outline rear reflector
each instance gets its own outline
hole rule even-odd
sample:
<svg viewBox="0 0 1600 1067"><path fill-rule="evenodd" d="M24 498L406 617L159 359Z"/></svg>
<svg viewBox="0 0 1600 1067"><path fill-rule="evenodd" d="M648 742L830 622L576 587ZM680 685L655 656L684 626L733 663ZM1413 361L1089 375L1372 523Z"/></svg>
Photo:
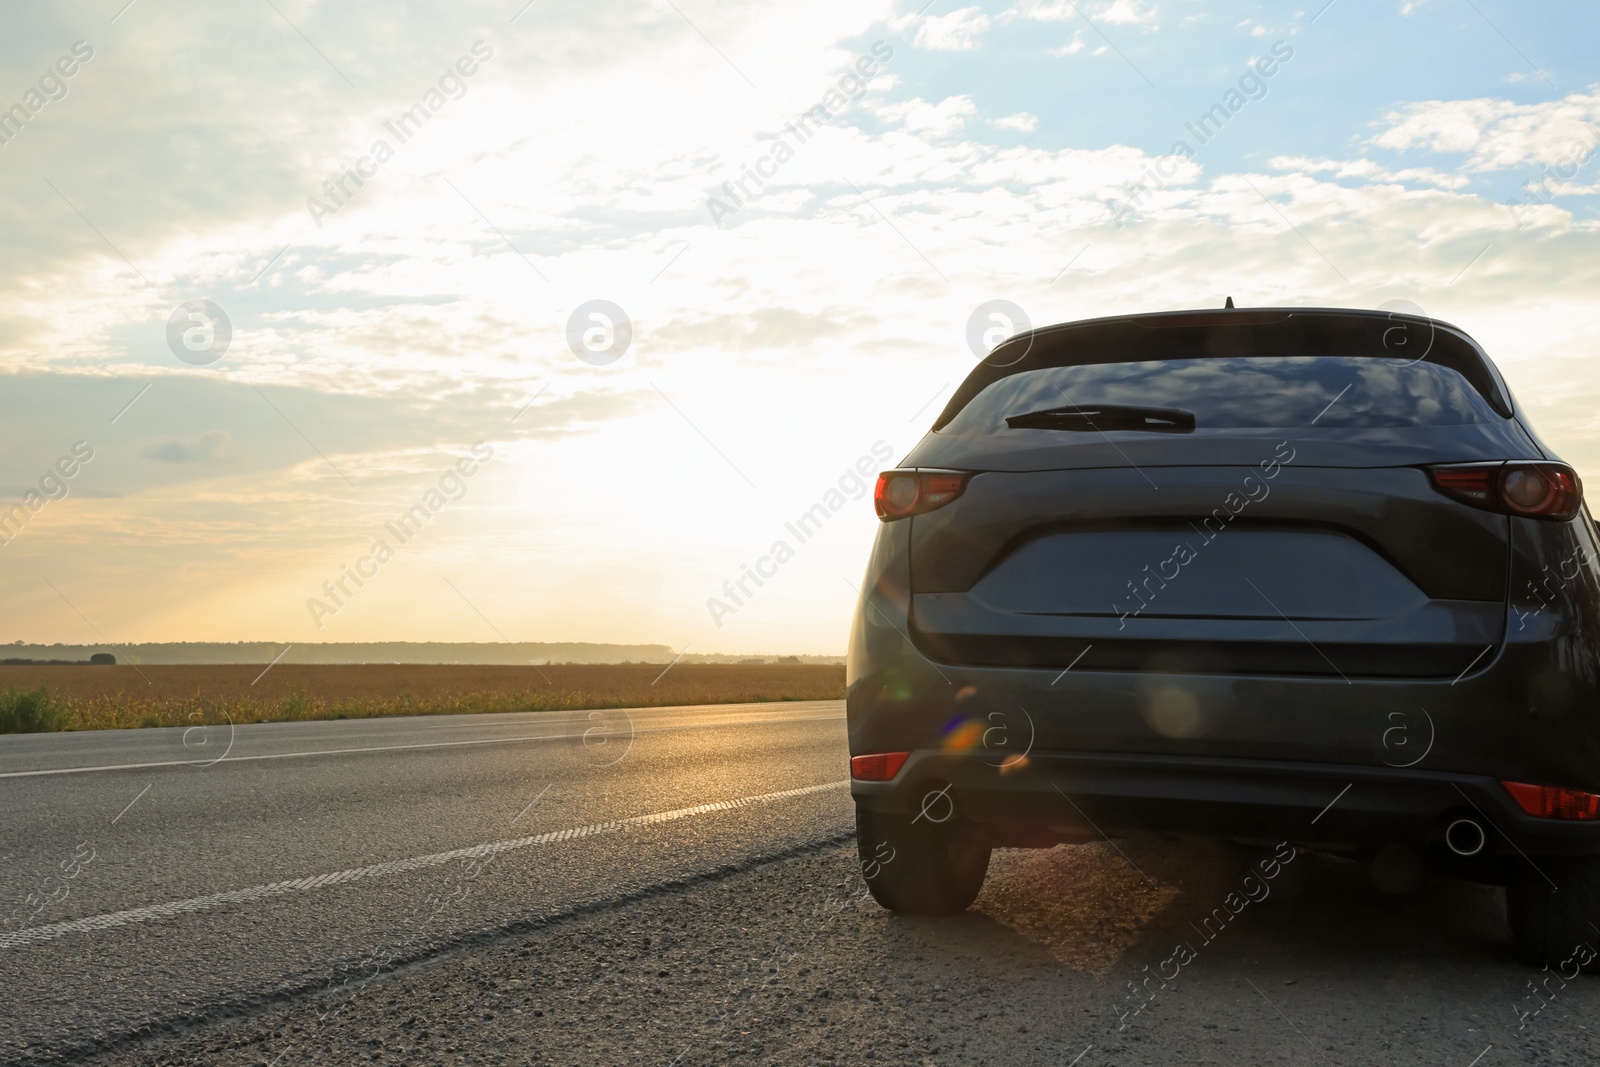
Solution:
<svg viewBox="0 0 1600 1067"><path fill-rule="evenodd" d="M1570 520L1578 513L1582 500L1581 482L1575 472L1564 464L1549 462L1513 462L1448 465L1427 468L1436 489L1448 496L1478 508L1508 514L1560 521Z"/></svg>
<svg viewBox="0 0 1600 1067"><path fill-rule="evenodd" d="M854 756L851 760L851 770L852 778L864 781L888 781L894 778L909 757L910 752L895 752Z"/></svg>
<svg viewBox="0 0 1600 1067"><path fill-rule="evenodd" d="M1529 815L1567 820L1593 820L1600 817L1600 795L1559 787L1533 785L1506 781L1502 783L1523 810Z"/></svg>

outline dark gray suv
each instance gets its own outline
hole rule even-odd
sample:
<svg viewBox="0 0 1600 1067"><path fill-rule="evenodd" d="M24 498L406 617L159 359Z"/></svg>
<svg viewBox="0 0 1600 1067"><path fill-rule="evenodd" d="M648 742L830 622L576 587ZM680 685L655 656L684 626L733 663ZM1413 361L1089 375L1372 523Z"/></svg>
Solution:
<svg viewBox="0 0 1600 1067"><path fill-rule="evenodd" d="M875 898L897 912L959 912L977 896L994 846L1039 847L1133 835L1220 839L1246 847L1320 849L1359 859L1400 856L1447 874L1508 885L1513 944L1525 961L1554 965L1595 936L1600 917L1600 557L1577 475L1538 440L1486 353L1461 330L1423 318L1352 310L1233 309L1097 319L1038 329L1005 341L968 376L922 441L876 484L879 529L851 633L847 682L850 749L861 853Z"/></svg>

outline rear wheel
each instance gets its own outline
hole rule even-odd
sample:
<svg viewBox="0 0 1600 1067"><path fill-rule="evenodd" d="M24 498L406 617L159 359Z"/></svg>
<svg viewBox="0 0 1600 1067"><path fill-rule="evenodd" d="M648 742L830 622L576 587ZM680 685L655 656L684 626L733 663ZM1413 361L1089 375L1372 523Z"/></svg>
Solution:
<svg viewBox="0 0 1600 1067"><path fill-rule="evenodd" d="M918 915L951 915L965 910L977 896L986 875L991 849L971 829L954 819L938 824L927 819L876 812L857 806L856 815L859 854L869 890L880 905L895 912Z"/></svg>
<svg viewBox="0 0 1600 1067"><path fill-rule="evenodd" d="M1600 942L1600 856L1574 859L1540 859L1537 866L1522 865L1508 888L1508 912L1514 951L1521 962L1533 966L1559 968L1594 960L1593 946ZM1591 971L1600 966L1598 960L1583 968Z"/></svg>

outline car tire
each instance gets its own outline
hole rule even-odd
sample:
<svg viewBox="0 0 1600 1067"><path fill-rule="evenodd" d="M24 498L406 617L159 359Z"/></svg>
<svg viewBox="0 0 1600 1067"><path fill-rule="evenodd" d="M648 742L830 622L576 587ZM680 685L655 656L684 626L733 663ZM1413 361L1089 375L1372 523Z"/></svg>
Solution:
<svg viewBox="0 0 1600 1067"><path fill-rule="evenodd" d="M943 823L872 811L858 805L856 811L859 856L870 893L881 906L894 912L911 915L952 915L964 911L977 897L987 872L991 850L968 826L954 819Z"/></svg>
<svg viewBox="0 0 1600 1067"><path fill-rule="evenodd" d="M1519 868L1508 888L1507 902L1513 949L1519 961L1531 966L1557 968L1572 964L1580 952L1590 958L1585 970L1600 970L1600 962L1591 947L1600 943L1600 856L1575 859L1559 858L1538 860L1537 867L1527 863Z"/></svg>

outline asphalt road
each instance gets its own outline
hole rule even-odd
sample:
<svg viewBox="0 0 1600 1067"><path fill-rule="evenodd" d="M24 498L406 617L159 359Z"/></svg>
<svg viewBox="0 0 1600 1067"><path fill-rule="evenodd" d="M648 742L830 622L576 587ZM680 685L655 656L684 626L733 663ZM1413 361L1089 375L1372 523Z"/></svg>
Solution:
<svg viewBox="0 0 1600 1067"><path fill-rule="evenodd" d="M260 725L195 733L157 731L0 738L0 855L11 918L0 932L0 1061L138 1064L724 1064L1444 1064L1456 1067L1600 1063L1600 982L1530 972L1509 961L1499 890L1440 882L1402 899L1378 894L1355 864L1302 856L1307 888L1291 902L1288 882L1209 938L1194 927L1237 883L1236 858L1194 845L1136 842L997 853L983 894L970 913L951 920L896 919L866 899L852 845L841 704L814 704ZM1178 942L1194 950L1169 981Z"/></svg>
<svg viewBox="0 0 1600 1067"><path fill-rule="evenodd" d="M840 702L638 711L412 718L169 730L41 735L0 738L0 854L9 919L0 935L0 988L6 991L0 1058L74 1054L105 1041L294 991L345 988L351 978L480 934L606 902L704 872L747 866L797 846L849 832ZM515 846L470 860L448 854L496 842ZM665 813L657 822L610 824Z"/></svg>

